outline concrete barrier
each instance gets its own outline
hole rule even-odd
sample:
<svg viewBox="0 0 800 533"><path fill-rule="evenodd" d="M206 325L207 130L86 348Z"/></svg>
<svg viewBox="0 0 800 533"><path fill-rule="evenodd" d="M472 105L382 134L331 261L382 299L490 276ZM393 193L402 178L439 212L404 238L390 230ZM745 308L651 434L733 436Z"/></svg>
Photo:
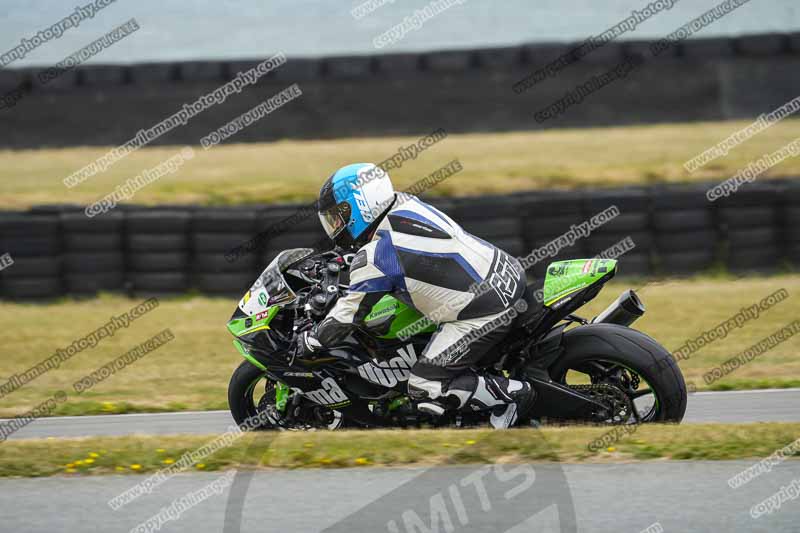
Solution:
<svg viewBox="0 0 800 533"><path fill-rule="evenodd" d="M525 90L515 92L514 85L582 43L540 43L508 47L329 58L289 58L288 62L220 105L216 105L152 144L193 144L212 129L263 101L264 95L298 82L304 95L238 136L236 142L254 142L290 138L324 138L397 134L414 135L442 126L450 132L507 131L644 123L753 118L795 97L800 81L800 34L769 34L731 38L694 39L679 43L653 58L649 41L612 41ZM35 78L35 69L0 70L0 90L11 91L23 84L24 97L15 105L0 110L0 131L11 132L0 137L0 148L123 144L140 129L150 127L259 60L224 61L201 61L123 66L89 66L65 74L45 86L27 81ZM540 123L532 115L579 86L619 65L623 59L636 56L644 60L643 66L585 98L577 108Z"/></svg>

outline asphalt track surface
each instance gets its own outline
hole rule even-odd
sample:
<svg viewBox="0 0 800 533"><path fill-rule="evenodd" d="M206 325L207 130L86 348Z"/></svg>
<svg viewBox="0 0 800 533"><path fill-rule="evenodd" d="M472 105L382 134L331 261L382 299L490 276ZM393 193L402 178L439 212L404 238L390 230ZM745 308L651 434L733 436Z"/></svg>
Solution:
<svg viewBox="0 0 800 533"><path fill-rule="evenodd" d="M789 485L800 487L800 461L790 459L735 490L726 481L756 461L694 462L653 462L621 464L548 464L405 468L372 468L333 470L270 470L238 472L231 485L155 526L137 528L177 500L222 478L223 473L182 473L114 512L106 502L132 486L144 476L111 476L0 480L0 531L41 532L189 531L198 533L279 532L420 532L483 531L515 533L545 531L566 533L611 532L673 531L780 532L800 531L800 499L787 499L773 512L753 519L750 509ZM101 435L193 433L220 433L233 423L227 411L186 413L55 418L38 420L11 438ZM717 422L800 421L800 389L691 394L686 423Z"/></svg>
<svg viewBox="0 0 800 533"><path fill-rule="evenodd" d="M800 501L788 500L772 513L753 519L750 509L800 477L800 461L788 461L735 490L726 485L729 478L754 463L746 461L570 465L542 464L507 466L501 483L494 478L495 466L418 468L273 471L241 473L231 486L162 524L158 531L203 533L268 532L416 532L475 531L519 533L525 532L638 533L658 522L663 532L796 532L800 523ZM135 528L179 498L222 477L218 472L175 476L156 489L114 512L106 501L132 486L134 476L0 480L0 531L35 533L157 531Z"/></svg>
<svg viewBox="0 0 800 533"><path fill-rule="evenodd" d="M67 417L42 418L11 435L9 439L60 437L105 436L136 434L217 434L225 432L234 423L228 411L195 412ZM800 422L800 389L776 389L770 390L718 392L700 392L689 395L685 423L716 422L720 423L775 422Z"/></svg>

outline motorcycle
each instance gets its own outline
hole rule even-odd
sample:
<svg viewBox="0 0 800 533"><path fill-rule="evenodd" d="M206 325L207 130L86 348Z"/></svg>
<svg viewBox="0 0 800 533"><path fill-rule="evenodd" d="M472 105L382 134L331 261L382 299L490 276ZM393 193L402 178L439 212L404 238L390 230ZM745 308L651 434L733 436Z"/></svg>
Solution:
<svg viewBox="0 0 800 533"><path fill-rule="evenodd" d="M274 258L239 303L227 326L244 360L232 375L228 391L229 408L236 423L243 426L256 417L262 421L260 429L299 430L353 428L460 427L488 424L489 411L448 412L438 418L418 409L405 390L410 372L437 326L398 298L386 294L348 338L313 358L296 358L294 352L296 335L323 319L347 287L348 271L353 255L334 250L320 253L308 248L284 250ZM517 425L548 423L633 424L652 422L680 422L686 410L687 388L680 370L668 351L647 335L629 327L646 309L633 290L628 290L591 321L573 313L596 296L618 270L616 259L581 259L554 262L548 266L542 288L529 284L520 303L511 312L512 330L478 367L531 383L538 397L527 419L518 421Z"/></svg>

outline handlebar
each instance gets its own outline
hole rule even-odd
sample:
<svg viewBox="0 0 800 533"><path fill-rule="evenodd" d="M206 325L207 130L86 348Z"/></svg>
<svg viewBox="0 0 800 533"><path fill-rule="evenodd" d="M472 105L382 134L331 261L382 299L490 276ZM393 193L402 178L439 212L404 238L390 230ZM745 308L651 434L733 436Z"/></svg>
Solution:
<svg viewBox="0 0 800 533"><path fill-rule="evenodd" d="M337 251L331 251L320 255L322 260L314 258L314 272L322 277L316 277L316 281L308 295L304 308L308 315L318 317L326 315L337 299L340 291L340 273L349 266L344 256Z"/></svg>

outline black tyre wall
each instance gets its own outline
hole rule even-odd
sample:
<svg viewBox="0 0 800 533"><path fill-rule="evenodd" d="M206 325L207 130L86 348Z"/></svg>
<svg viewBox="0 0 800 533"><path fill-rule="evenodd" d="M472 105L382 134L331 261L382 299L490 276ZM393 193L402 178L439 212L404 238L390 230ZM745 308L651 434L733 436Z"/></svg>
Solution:
<svg viewBox="0 0 800 533"><path fill-rule="evenodd" d="M186 291L190 287L188 271L189 263L189 230L192 217L190 211L166 209L148 209L126 213L125 224L126 278L132 290L137 293L174 293Z"/></svg>
<svg viewBox="0 0 800 533"><path fill-rule="evenodd" d="M120 212L113 211L91 218L87 217L83 211L60 213L61 223L64 239L64 287L70 294L90 295L100 291L122 291L125 283L125 256L123 246L124 214Z"/></svg>
<svg viewBox="0 0 800 533"><path fill-rule="evenodd" d="M59 220L57 216L45 213L15 213L0 213L0 255L8 254L14 263L0 271L0 295L13 299L40 298L54 298L63 294L61 250L62 246Z"/></svg>
<svg viewBox="0 0 800 533"><path fill-rule="evenodd" d="M563 343L565 351L561 358L556 361L550 371L552 377L559 376L569 368L575 368L579 361L590 359L606 359L618 362L637 371L659 394L658 399L662 406L662 411L657 421L668 422L680 422L685 414L687 399L687 390L685 381L677 364L668 351L654 340L645 334L631 328L610 324L593 324L575 328L565 333Z"/></svg>
<svg viewBox="0 0 800 533"><path fill-rule="evenodd" d="M585 195L582 207L583 220L591 223L598 214L614 208L618 211L617 215L592 229L590 235L584 239L588 258L599 255L608 256L613 253L619 264L619 276L644 276L651 272L651 252L653 247L651 205L650 193L644 189L621 189L613 193L607 192ZM611 251L623 241L632 242L634 247L620 255Z"/></svg>
<svg viewBox="0 0 800 533"><path fill-rule="evenodd" d="M0 255L9 252L16 264L0 273L0 297L7 286L16 298L61 294L61 286L71 293L83 294L101 290L136 290L176 292L194 287L208 293L237 296L281 249L300 247L329 249L332 245L323 232L311 203L279 206L222 208L176 207L145 208L126 205L94 218L85 217L83 206L42 205L25 212L0 212ZM529 278L543 277L549 264L558 260L590 258L629 236L636 247L619 258L621 275L648 275L654 271L667 275L690 275L720 264L735 272L770 271L788 264L800 269L800 180L773 181L758 179L725 198L709 203L705 193L717 183L564 192L544 191L456 199L435 197L428 200L471 232L515 256L526 257L613 204L621 214L552 255L539 253L539 260L527 272ZM259 246L253 251L237 255L228 253L255 239Z"/></svg>
<svg viewBox="0 0 800 533"><path fill-rule="evenodd" d="M781 198L779 188L773 184L755 182L744 186L734 194L719 201L718 212L718 223L726 244L725 263L730 271L740 273L773 271L777 269L783 255L781 247L781 233L779 223Z"/></svg>
<svg viewBox="0 0 800 533"><path fill-rule="evenodd" d="M253 283L257 274L258 253L251 253L236 257L228 256L230 251L254 238L256 234L258 212L253 209L218 209L196 214L192 224L190 239L191 253L190 268L192 285L204 293L239 296Z"/></svg>
<svg viewBox="0 0 800 533"><path fill-rule="evenodd" d="M719 256L719 234L715 221L714 206L706 198L707 187L697 186L688 187L661 187L653 190L653 219L654 253L657 271L663 275L688 275L710 268Z"/></svg>

